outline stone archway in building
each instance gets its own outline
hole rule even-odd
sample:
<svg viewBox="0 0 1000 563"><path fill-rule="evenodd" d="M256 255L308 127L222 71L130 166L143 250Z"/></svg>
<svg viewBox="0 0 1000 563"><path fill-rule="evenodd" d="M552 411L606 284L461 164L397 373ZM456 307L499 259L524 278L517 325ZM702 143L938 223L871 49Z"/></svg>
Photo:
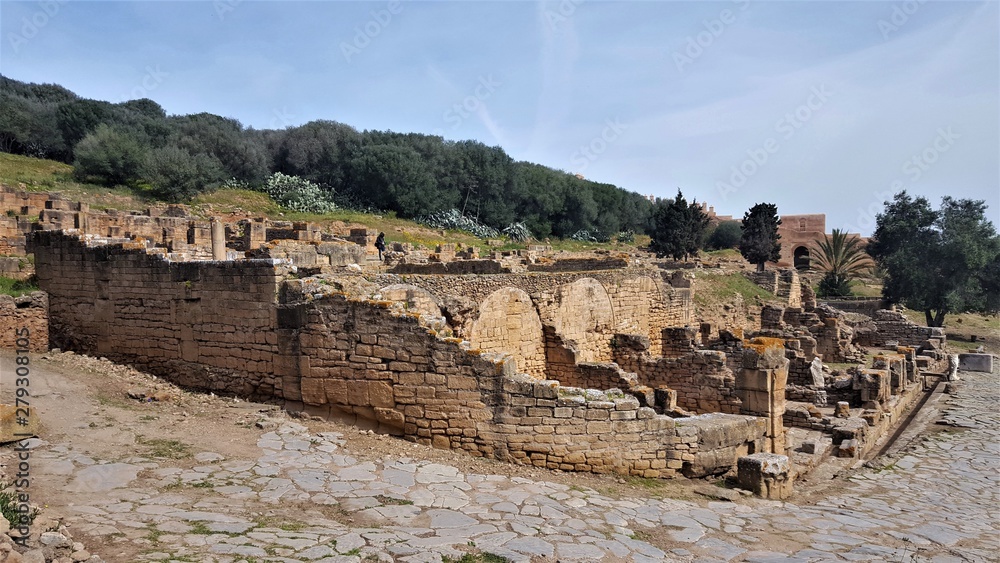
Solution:
<svg viewBox="0 0 1000 563"><path fill-rule="evenodd" d="M556 296L556 306L553 312L552 324L556 333L565 341L573 340L577 346L577 360L587 362L602 362L611 360L610 340L615 330L615 315L610 297L602 284L593 278L582 278L558 288Z"/></svg>
<svg viewBox="0 0 1000 563"><path fill-rule="evenodd" d="M801 270L806 270L810 268L811 258L809 249L805 246L799 246L794 249L793 258L793 264L796 269Z"/></svg>
<svg viewBox="0 0 1000 563"><path fill-rule="evenodd" d="M523 290L511 287L506 287L493 292L481 303L479 316L468 331L468 339L472 346L486 352L501 352L509 354L516 360L518 371L538 377L545 377L545 347L541 320L529 295Z"/></svg>

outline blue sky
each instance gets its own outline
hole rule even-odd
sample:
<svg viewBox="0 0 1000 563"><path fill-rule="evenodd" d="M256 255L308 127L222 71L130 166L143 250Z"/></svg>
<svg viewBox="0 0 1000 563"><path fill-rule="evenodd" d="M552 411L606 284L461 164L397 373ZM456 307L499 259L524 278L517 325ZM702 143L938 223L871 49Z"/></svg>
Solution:
<svg viewBox="0 0 1000 563"><path fill-rule="evenodd" d="M83 96L116 101L149 96L174 115L206 111L235 118L255 128L281 128L318 119L336 120L358 128L430 133L502 146L514 159L537 162L645 194L671 198L677 190L737 217L756 202L776 202L780 214L827 213L827 226L869 234L882 202L900 189L927 196L936 206L944 195L987 200L994 223L1000 225L1000 5L997 1L793 2L743 0L722 2L464 1L293 2L222 0L211 2L103 2L53 0L42 2L0 2L0 73L22 81L59 83Z"/></svg>

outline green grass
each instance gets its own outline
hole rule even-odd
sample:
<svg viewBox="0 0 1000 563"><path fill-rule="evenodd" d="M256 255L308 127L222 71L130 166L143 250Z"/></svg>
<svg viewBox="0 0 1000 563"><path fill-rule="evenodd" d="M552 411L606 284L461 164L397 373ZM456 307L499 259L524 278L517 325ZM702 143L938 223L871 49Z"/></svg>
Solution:
<svg viewBox="0 0 1000 563"><path fill-rule="evenodd" d="M146 448L145 454L151 457L157 458L180 459L191 457L190 446L176 440L154 439L146 439L140 435L136 435L136 443Z"/></svg>
<svg viewBox="0 0 1000 563"><path fill-rule="evenodd" d="M715 306L723 302L731 300L737 294L741 296L745 302L753 304L756 298L766 301L776 299L773 294L761 288L739 273L726 274L697 272L696 277L697 286L694 295L694 303L701 307Z"/></svg>
<svg viewBox="0 0 1000 563"><path fill-rule="evenodd" d="M372 497L383 505L412 505L415 503L411 500L405 499L401 499L390 497L383 495L376 495Z"/></svg>
<svg viewBox="0 0 1000 563"><path fill-rule="evenodd" d="M33 278L27 280L18 280L11 278L0 276L0 294L10 295L16 297L40 290L36 282Z"/></svg>
<svg viewBox="0 0 1000 563"><path fill-rule="evenodd" d="M198 521L200 522L191 522L191 530L187 533L191 534L202 535L211 535L215 533L207 527L206 523Z"/></svg>
<svg viewBox="0 0 1000 563"><path fill-rule="evenodd" d="M0 152L0 182L15 188L33 192L60 192L64 198L72 201L81 200L88 202L95 210L112 209L134 209L143 206L143 200L135 195L132 191L124 187L109 188L93 184L79 182L73 176L73 167L67 164L52 160L34 158Z"/></svg>

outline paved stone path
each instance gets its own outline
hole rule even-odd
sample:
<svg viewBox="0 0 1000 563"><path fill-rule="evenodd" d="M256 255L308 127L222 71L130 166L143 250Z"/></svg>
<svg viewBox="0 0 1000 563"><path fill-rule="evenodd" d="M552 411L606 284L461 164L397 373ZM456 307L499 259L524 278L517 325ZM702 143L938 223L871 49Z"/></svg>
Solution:
<svg viewBox="0 0 1000 563"><path fill-rule="evenodd" d="M310 435L305 427L290 422L260 436L258 445L264 453L257 460L229 459L210 451L195 454L196 466L185 470L168 461L135 458L113 461L85 457L66 444L41 444L33 454L45 479L64 479L66 493L74 498L66 516L78 539L86 542L86 534L113 537L140 550L139 561L259 562L342 562L375 561L436 562L446 558L458 559L472 547L516 561L997 561L1000 459L1000 386L997 375L968 373L955 393L945 398L944 417L955 429L931 435L884 471L867 470L851 478L854 488L810 506L750 499L740 503L610 498L590 489L490 475L464 474L452 466L408 459L359 461L345 452L343 436L332 432ZM267 506L297 507L302 517L293 521L268 519ZM99 553L107 561L122 561L112 547Z"/></svg>

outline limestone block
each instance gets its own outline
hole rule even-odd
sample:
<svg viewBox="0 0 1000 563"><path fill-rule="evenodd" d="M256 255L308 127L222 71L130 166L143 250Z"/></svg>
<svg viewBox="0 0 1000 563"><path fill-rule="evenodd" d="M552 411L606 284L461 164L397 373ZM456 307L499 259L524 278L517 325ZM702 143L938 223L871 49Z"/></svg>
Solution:
<svg viewBox="0 0 1000 563"><path fill-rule="evenodd" d="M823 388L825 385L825 380L822 368L823 366L822 361L818 358L814 358L810 365L810 373L812 377L812 385L818 388Z"/></svg>
<svg viewBox="0 0 1000 563"><path fill-rule="evenodd" d="M992 373L994 366L994 358L992 354L974 353L958 354L958 369L965 371L971 371Z"/></svg>
<svg viewBox="0 0 1000 563"><path fill-rule="evenodd" d="M737 463L738 479L741 488L752 491L759 497L774 500L782 500L787 498L791 495L794 475L788 457L783 455L764 453L759 453L740 457Z"/></svg>
<svg viewBox="0 0 1000 563"><path fill-rule="evenodd" d="M840 418L849 418L851 413L850 412L850 406L848 402L844 401L841 401L837 403L835 411L835 417Z"/></svg>
<svg viewBox="0 0 1000 563"><path fill-rule="evenodd" d="M39 429L39 420L36 409L29 407L25 409L24 407L19 408L11 405L0 405L0 443L6 443L15 442L33 436L37 436ZM19 419L26 424L19 424ZM25 416L25 411L27 409L27 416Z"/></svg>

